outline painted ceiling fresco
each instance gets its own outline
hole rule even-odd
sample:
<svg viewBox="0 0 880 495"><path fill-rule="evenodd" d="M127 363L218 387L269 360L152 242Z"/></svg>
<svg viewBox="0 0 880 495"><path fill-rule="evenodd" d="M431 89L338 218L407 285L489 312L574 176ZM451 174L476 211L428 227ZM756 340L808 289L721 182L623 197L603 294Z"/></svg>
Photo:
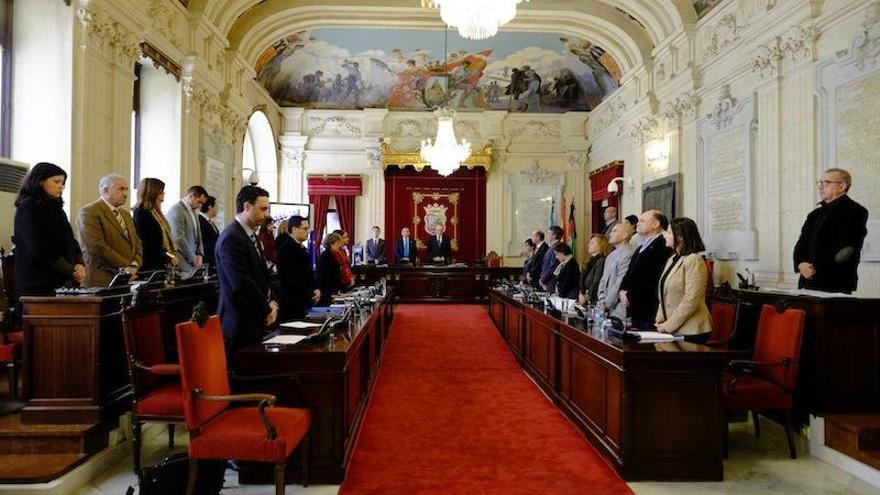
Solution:
<svg viewBox="0 0 880 495"><path fill-rule="evenodd" d="M621 69L606 51L586 40L547 33L502 32L489 40L477 41L461 39L455 31L449 31L445 40L443 31L353 28L349 29L319 29L294 33L276 42L261 55L255 67L258 79L280 105L319 108L353 109L369 107L402 110L427 110L443 104L459 109L497 109L532 112L589 111L620 86Z"/></svg>

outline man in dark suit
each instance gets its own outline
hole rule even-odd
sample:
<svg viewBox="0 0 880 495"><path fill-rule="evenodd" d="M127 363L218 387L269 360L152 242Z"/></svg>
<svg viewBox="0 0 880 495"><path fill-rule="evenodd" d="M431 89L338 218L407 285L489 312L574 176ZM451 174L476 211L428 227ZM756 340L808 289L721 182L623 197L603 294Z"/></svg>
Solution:
<svg viewBox="0 0 880 495"><path fill-rule="evenodd" d="M803 288L831 292L851 293L857 289L860 254L867 232L866 226L868 211L847 195L852 182L851 176L847 170L833 168L826 171L818 182L818 189L821 200L817 208L808 214L795 248L793 257L795 273L800 273L798 287Z"/></svg>
<svg viewBox="0 0 880 495"><path fill-rule="evenodd" d="M200 207L199 222L204 251L204 261L212 266L216 268L216 259L215 250L220 231L214 221L217 214L216 198L209 195L204 204Z"/></svg>
<svg viewBox="0 0 880 495"><path fill-rule="evenodd" d="M321 292L318 287L310 254L306 248L301 244L309 238L310 226L308 219L295 214L286 225L289 230L290 240L280 246L277 256L277 268L281 288L280 295L280 308L281 320L303 319L308 309L319 301L321 297Z"/></svg>
<svg viewBox="0 0 880 495"><path fill-rule="evenodd" d="M401 238L396 242L395 259L397 263L414 263L417 259L417 244L410 236L410 229L406 227L401 229Z"/></svg>
<svg viewBox="0 0 880 495"><path fill-rule="evenodd" d="M637 224L637 232L642 235L644 240L632 256L627 271L620 286L619 299L627 307L627 316L631 318L633 326L637 328L653 328L658 306L658 288L660 276L665 264L672 252L670 248L666 247L662 232L667 229L669 222L664 214L656 210L649 210L642 213Z"/></svg>
<svg viewBox="0 0 880 495"><path fill-rule="evenodd" d="M216 249L220 290L218 311L221 318L229 361L234 363L235 351L261 340L264 328L274 323L277 318L278 305L270 296L269 275L256 232L269 212L269 201L268 192L256 186L247 185L240 190L236 199L236 217L220 234Z"/></svg>
<svg viewBox="0 0 880 495"><path fill-rule="evenodd" d="M373 236L366 243L366 259L367 263L383 264L386 263L385 244L385 240L380 238L381 229L377 226L373 226L372 231Z"/></svg>
<svg viewBox="0 0 880 495"><path fill-rule="evenodd" d="M541 271L539 280L541 289L548 292L553 293L556 286L556 281L555 270L559 262L556 257L553 250L560 241L562 237L562 231L561 227L555 225L548 228L549 236L547 241L549 249L547 253L543 258Z"/></svg>
<svg viewBox="0 0 880 495"><path fill-rule="evenodd" d="M434 236L430 237L428 241L428 257L431 262L438 263L449 263L452 258L452 246L449 238L444 235L445 227L441 222L434 225Z"/></svg>
<svg viewBox="0 0 880 495"><path fill-rule="evenodd" d="M603 233L607 238L611 233L615 225L619 223L617 216L618 212L617 208L613 206L609 206L604 211L603 215L605 226Z"/></svg>
<svg viewBox="0 0 880 495"><path fill-rule="evenodd" d="M535 254L532 260L528 271L527 278L528 283L534 287L540 289L540 278L544 259L549 250L549 247L545 241L545 235L543 231L534 231L531 236L532 241L536 244Z"/></svg>

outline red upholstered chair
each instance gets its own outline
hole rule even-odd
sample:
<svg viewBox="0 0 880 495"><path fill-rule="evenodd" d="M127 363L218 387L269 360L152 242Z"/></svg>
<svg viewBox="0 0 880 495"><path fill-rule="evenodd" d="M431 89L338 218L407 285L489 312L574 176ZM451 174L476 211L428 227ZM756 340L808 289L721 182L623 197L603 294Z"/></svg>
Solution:
<svg viewBox="0 0 880 495"><path fill-rule="evenodd" d="M725 302L716 300L712 302L710 312L712 323L712 330L707 345L714 346L722 346L727 345L731 338L735 328L737 306L733 303Z"/></svg>
<svg viewBox="0 0 880 495"><path fill-rule="evenodd" d="M800 351L804 328L805 314L804 310L792 309L778 311L772 306L764 305L761 312L752 361L731 361L731 371L725 374L725 386L723 390L724 405L728 410L737 409L748 409L752 411L756 436L760 436L760 426L757 412L765 410L783 410L785 414L785 429L791 458L796 459L796 452L793 438L791 413L798 369Z"/></svg>
<svg viewBox="0 0 880 495"><path fill-rule="evenodd" d="M14 283L15 273L14 255L8 254L0 246L0 277L2 277L2 287L0 287L0 295L5 298L5 302L8 310L0 323L0 330L5 333L5 337L0 336L0 343L10 343L23 345L23 338L24 333L20 327L15 327L16 319L12 313L16 303Z"/></svg>
<svg viewBox="0 0 880 495"><path fill-rule="evenodd" d="M173 448L175 423L184 423L183 401L179 376L179 365L166 362L162 332L163 328L163 319L161 314L154 311L141 311L128 307L122 314L123 328L129 373L134 394L134 403L132 409L133 447L133 458L134 470L139 475L141 471L140 453L142 424L146 422L166 423L168 427L168 441L169 449Z"/></svg>
<svg viewBox="0 0 880 495"><path fill-rule="evenodd" d="M18 370L21 365L21 344L8 341L4 341L6 337L0 332L0 365L6 370L9 383L9 390L10 396L15 400L18 396Z"/></svg>
<svg viewBox="0 0 880 495"><path fill-rule="evenodd" d="M178 324L176 329L186 425L190 433L189 452L190 459L187 495L191 495L195 484L199 459L222 459L274 463L275 467L275 479L276 495L283 495L285 490L284 473L287 460L296 446L302 441L304 487L307 486L309 448L310 410L274 407L275 397L268 394L249 394L231 395L227 372L227 365L219 316L206 318L194 314L196 320ZM231 402L258 402L258 407L229 408Z"/></svg>

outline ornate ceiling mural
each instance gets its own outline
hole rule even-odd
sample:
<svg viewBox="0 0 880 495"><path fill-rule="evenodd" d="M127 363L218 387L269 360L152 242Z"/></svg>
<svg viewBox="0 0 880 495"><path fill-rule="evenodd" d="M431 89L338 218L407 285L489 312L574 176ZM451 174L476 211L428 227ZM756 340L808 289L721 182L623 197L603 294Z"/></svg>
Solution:
<svg viewBox="0 0 880 495"><path fill-rule="evenodd" d="M427 110L444 103L458 109L493 109L533 112L589 111L620 86L621 71L618 64L601 48L586 40L549 33L502 32L487 41L462 40L454 31L449 31L447 47L441 31L394 29L342 29L328 28L294 33L278 41L262 53L255 66L258 80L280 105L348 109L375 107L403 110Z"/></svg>
<svg viewBox="0 0 880 495"><path fill-rule="evenodd" d="M693 5L698 17L702 17L708 13L712 9L723 0L694 0Z"/></svg>

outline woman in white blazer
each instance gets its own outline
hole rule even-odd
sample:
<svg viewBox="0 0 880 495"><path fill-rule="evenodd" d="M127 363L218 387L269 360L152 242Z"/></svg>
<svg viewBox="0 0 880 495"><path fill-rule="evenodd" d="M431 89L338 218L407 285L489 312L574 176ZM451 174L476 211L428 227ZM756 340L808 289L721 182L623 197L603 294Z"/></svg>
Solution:
<svg viewBox="0 0 880 495"><path fill-rule="evenodd" d="M690 218L676 218L670 222L668 229L664 233L667 247L673 248L675 254L667 261L661 276L658 289L660 302L655 321L658 331L682 335L690 342L705 343L708 339L712 329L710 314L705 301L708 273L704 259L699 253L705 249L696 224Z"/></svg>

